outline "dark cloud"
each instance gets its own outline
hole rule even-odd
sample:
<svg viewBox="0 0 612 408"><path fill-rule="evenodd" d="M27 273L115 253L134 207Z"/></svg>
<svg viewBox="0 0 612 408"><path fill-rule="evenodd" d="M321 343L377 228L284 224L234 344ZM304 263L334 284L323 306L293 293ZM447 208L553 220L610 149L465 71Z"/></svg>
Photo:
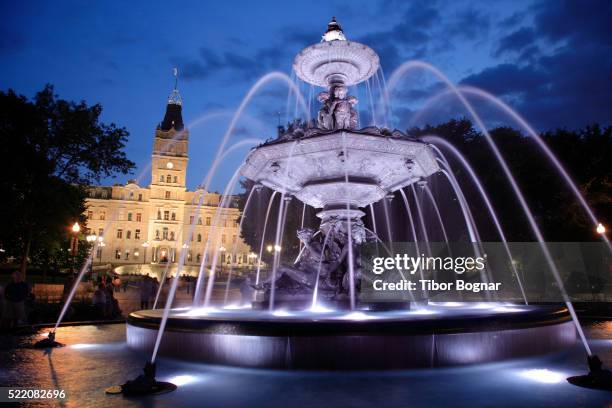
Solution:
<svg viewBox="0 0 612 408"><path fill-rule="evenodd" d="M455 40L460 39L467 39L471 40L483 38L483 34L489 31L491 23L489 15L479 10L473 8L469 8L461 11L450 19L449 23L444 27L444 31L448 34L447 35Z"/></svg>
<svg viewBox="0 0 612 408"><path fill-rule="evenodd" d="M501 39L494 53L495 56L500 56L509 52L520 52L529 46L532 46L536 39L536 35L535 30L531 27L521 27Z"/></svg>
<svg viewBox="0 0 612 408"><path fill-rule="evenodd" d="M534 26L524 26L501 38L495 49L497 55L504 55L508 58L506 62L490 67L465 78L460 82L480 87L512 102L517 111L542 130L560 127L581 127L594 122L608 124L612 122L612 85L609 80L612 69L612 1L594 1L579 2L565 0L556 2L543 1L534 5Z"/></svg>

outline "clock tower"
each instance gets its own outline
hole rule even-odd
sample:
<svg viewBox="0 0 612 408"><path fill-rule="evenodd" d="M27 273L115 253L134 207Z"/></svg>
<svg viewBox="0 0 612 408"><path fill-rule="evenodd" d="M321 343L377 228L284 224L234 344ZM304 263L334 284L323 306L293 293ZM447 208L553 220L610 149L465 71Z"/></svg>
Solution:
<svg viewBox="0 0 612 408"><path fill-rule="evenodd" d="M153 262L175 261L177 249L181 240L181 227L183 220L186 195L186 173L188 161L188 141L189 131L184 126L182 115L182 99L176 85L168 97L164 118L155 131L151 170L150 201L152 205L150 211L149 241L154 243Z"/></svg>

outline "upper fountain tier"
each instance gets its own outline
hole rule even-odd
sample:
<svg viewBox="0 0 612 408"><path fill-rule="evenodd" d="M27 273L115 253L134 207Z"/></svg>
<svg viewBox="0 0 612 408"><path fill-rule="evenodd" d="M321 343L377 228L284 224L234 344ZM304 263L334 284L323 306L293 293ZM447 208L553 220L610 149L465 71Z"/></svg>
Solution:
<svg viewBox="0 0 612 408"><path fill-rule="evenodd" d="M376 72L380 64L378 55L369 47L359 43L346 40L341 27L334 18L329 22L327 31L323 36L321 42L310 46L302 50L294 59L293 68L298 77L302 80L311 84L323 87L329 87L333 85L340 85L351 86L367 80Z"/></svg>

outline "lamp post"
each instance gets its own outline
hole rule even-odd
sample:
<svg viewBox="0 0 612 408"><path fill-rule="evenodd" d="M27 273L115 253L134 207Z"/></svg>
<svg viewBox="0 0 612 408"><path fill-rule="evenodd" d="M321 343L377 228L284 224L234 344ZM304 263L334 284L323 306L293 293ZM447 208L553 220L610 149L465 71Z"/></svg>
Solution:
<svg viewBox="0 0 612 408"><path fill-rule="evenodd" d="M250 261L250 265L251 273L255 265L256 261L258 257L258 255L253 252L252 252L250 253L249 253L248 257Z"/></svg>
<svg viewBox="0 0 612 408"><path fill-rule="evenodd" d="M87 243L88 242L91 246L92 244L91 253L90 272L90 276L93 280L93 265L95 254L97 238L98 237L94 234L90 234L86 236Z"/></svg>
<svg viewBox="0 0 612 408"><path fill-rule="evenodd" d="M146 263L146 255L147 249L150 245L151 244L147 241L146 240L143 244L142 242L143 252L143 264Z"/></svg>
<svg viewBox="0 0 612 408"><path fill-rule="evenodd" d="M78 245L78 235L80 231L80 225L76 221L71 228L73 236L71 240L71 247L72 265L71 269L73 274L75 273L76 253L77 253Z"/></svg>

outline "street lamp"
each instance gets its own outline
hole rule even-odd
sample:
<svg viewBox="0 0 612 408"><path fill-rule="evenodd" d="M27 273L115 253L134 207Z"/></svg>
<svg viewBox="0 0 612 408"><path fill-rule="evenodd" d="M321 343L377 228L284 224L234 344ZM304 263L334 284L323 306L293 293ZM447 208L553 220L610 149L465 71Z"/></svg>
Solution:
<svg viewBox="0 0 612 408"><path fill-rule="evenodd" d="M251 269L252 270L255 264L258 257L258 255L253 252L249 253L248 257L250 261Z"/></svg>
<svg viewBox="0 0 612 408"><path fill-rule="evenodd" d="M143 264L146 263L146 255L147 249L150 245L151 244L147 241L146 241L142 243L142 247L144 248L143 259Z"/></svg>
<svg viewBox="0 0 612 408"><path fill-rule="evenodd" d="M598 223L597 228L596 226L596 231L598 234L603 235L606 233L606 228L602 223Z"/></svg>
<svg viewBox="0 0 612 408"><path fill-rule="evenodd" d="M80 231L80 227L78 223L79 222L75 222L72 227L71 229L73 234L73 236L71 240L71 244L72 266L72 273L74 274L75 270L76 254L78 247L78 235Z"/></svg>

